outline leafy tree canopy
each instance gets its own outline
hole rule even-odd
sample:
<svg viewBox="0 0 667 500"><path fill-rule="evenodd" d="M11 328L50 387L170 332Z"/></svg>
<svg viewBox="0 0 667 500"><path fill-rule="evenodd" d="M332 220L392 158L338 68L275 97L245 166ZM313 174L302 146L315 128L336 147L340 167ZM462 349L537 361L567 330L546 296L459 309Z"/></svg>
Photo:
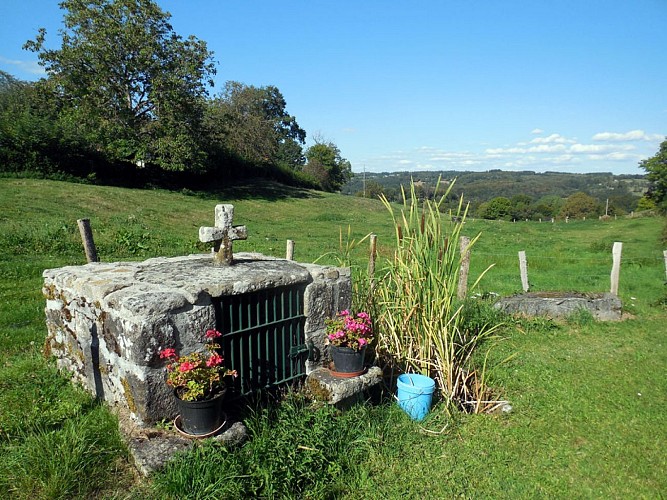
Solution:
<svg viewBox="0 0 667 500"><path fill-rule="evenodd" d="M47 174L74 166L78 168L86 164L84 157L94 157L96 153L90 150L76 123L70 120L61 119L59 115L60 100L40 82L34 83L21 81L0 70L0 170L11 172L33 171Z"/></svg>
<svg viewBox="0 0 667 500"><path fill-rule="evenodd" d="M512 209L512 203L507 197L495 197L487 203L480 204L479 210L479 214L482 218L495 220L502 219L507 219L510 217Z"/></svg>
<svg viewBox="0 0 667 500"><path fill-rule="evenodd" d="M561 210L561 215L565 217L579 218L595 216L599 215L601 210L600 202L595 198L583 192L579 192L573 194L567 198Z"/></svg>
<svg viewBox="0 0 667 500"><path fill-rule="evenodd" d="M337 191L350 179L352 175L350 162L342 157L339 149L333 142L318 141L306 151L307 164L304 168L304 172L312 177L326 191Z"/></svg>
<svg viewBox="0 0 667 500"><path fill-rule="evenodd" d="M659 151L652 157L640 162L640 168L646 170L648 179L650 183L649 189L646 195L650 200L654 201L660 209L667 212L667 138L660 144Z"/></svg>
<svg viewBox="0 0 667 500"><path fill-rule="evenodd" d="M179 170L201 166L204 159L203 149L198 141L203 105L215 68L206 44L192 36L185 40L176 34L169 22L171 16L151 0L64 0L59 4L65 12L61 31L62 45L56 51L44 47L46 31L41 28L36 39L25 44L24 48L38 53L40 64L46 68L49 83L67 105L64 111L85 129L97 149L114 159L153 162L166 169Z"/></svg>
<svg viewBox="0 0 667 500"><path fill-rule="evenodd" d="M286 101L276 86L257 87L234 81L228 81L222 94L211 101L207 111L207 126L211 135L230 153L247 162L258 164L268 164L281 165L298 170L306 162L301 145L305 143L306 133L286 110Z"/></svg>

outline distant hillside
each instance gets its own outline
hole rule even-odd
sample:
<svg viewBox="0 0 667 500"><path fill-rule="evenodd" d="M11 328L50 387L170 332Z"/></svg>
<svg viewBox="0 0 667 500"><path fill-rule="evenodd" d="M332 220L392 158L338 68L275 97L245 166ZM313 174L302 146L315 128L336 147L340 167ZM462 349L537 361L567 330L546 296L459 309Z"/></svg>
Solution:
<svg viewBox="0 0 667 500"><path fill-rule="evenodd" d="M463 194L465 200L469 201L473 207L497 197L511 198L518 195L526 195L536 201L546 196L557 196L564 199L577 192L583 192L600 200L613 199L627 210L632 210L648 187L648 182L644 175L614 175L610 173L597 173L581 174L552 172L540 173L530 171L516 172L492 170L487 172L459 172L455 171L423 172L365 173L365 179L367 196L380 188L392 199L400 190L400 185L408 186L412 178L428 191L433 189L439 177L448 182L456 178L454 192L458 195ZM355 174L352 180L341 189L344 194L361 195L364 189L364 174Z"/></svg>

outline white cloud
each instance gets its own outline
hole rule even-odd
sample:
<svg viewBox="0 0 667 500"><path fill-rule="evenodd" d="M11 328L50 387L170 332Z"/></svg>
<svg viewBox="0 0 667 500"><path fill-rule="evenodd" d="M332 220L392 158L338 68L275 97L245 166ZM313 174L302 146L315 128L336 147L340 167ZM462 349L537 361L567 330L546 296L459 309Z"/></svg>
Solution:
<svg viewBox="0 0 667 500"><path fill-rule="evenodd" d="M628 151L636 149L634 145L603 145L581 144L575 144L570 147L570 151L574 153L595 153L620 151Z"/></svg>
<svg viewBox="0 0 667 500"><path fill-rule="evenodd" d="M663 136L659 134L648 134L642 130L632 130L624 133L606 132L596 133L592 138L593 141L608 141L612 142L635 141L641 140L646 141L659 141L663 139Z"/></svg>
<svg viewBox="0 0 667 500"><path fill-rule="evenodd" d="M445 161L464 160L472 157L474 155L468 152L454 152L438 151L434 151L432 156L430 157L430 161Z"/></svg>
<svg viewBox="0 0 667 500"><path fill-rule="evenodd" d="M532 146L527 148L523 147L499 148L490 148L485 150L487 154L492 155L520 154L537 153L548 153L564 151L567 149L567 146L560 144L540 144L542 145Z"/></svg>
<svg viewBox="0 0 667 500"><path fill-rule="evenodd" d="M538 146L534 146L528 149L529 152L534 153L548 153L565 151L568 148L563 144L543 144Z"/></svg>
<svg viewBox="0 0 667 500"><path fill-rule="evenodd" d="M520 148L514 147L516 148L490 148L485 150L486 153L492 155L516 154L523 154L527 152L527 148Z"/></svg>
<svg viewBox="0 0 667 500"><path fill-rule="evenodd" d="M16 67L20 70L32 74L42 76L46 74L44 68L35 61L25 61L8 59L0 55L0 63L11 65Z"/></svg>
<svg viewBox="0 0 667 500"><path fill-rule="evenodd" d="M546 137L539 137L535 138L530 141L532 143L537 143L541 144L546 143L575 143L576 141L564 137L559 134L552 134Z"/></svg>
<svg viewBox="0 0 667 500"><path fill-rule="evenodd" d="M613 152L606 154L591 154L586 156L586 160L599 161L626 161L630 160L639 161L640 157L638 155L623 153Z"/></svg>
<svg viewBox="0 0 667 500"><path fill-rule="evenodd" d="M568 136L555 133L547 136L529 138L529 142L525 142L527 137L518 137L515 143L484 146L487 144L479 140L478 149L464 150L455 150L423 145L410 150L396 151L387 151L384 155L380 155L355 162L356 166L364 163L367 171L443 170L474 171L484 171L493 169L574 172L588 172L601 171L619 173L642 173L637 171L637 165L639 161L652 155L654 146L646 139L657 137L640 131L633 131L623 134L604 133L595 135L596 143L581 143L573 136ZM610 139L623 137L623 141ZM601 142L605 137L608 142Z"/></svg>
<svg viewBox="0 0 667 500"><path fill-rule="evenodd" d="M529 133L536 135L538 135L544 133L544 130L543 130L539 128L535 128Z"/></svg>

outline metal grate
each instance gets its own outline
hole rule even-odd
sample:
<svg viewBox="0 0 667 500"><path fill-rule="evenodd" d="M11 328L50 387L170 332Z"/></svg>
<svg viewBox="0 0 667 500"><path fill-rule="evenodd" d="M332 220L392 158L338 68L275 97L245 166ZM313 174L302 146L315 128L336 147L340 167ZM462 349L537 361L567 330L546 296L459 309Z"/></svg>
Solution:
<svg viewBox="0 0 667 500"><path fill-rule="evenodd" d="M246 395L255 391L281 385L305 375L305 362L308 357L308 349L305 344L304 331L305 317L303 311L304 287L283 287L246 294L226 296L219 299L219 308L217 317L218 329L223 335L222 345L226 365L230 368L237 370L239 377L234 380L235 395Z"/></svg>

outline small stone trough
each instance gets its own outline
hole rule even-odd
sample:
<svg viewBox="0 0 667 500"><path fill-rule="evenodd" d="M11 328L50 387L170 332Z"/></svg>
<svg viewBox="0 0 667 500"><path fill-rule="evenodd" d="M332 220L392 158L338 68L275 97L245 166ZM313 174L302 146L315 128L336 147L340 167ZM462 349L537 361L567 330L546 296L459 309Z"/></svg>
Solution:
<svg viewBox="0 0 667 500"><path fill-rule="evenodd" d="M547 292L531 292L500 299L496 302L495 307L504 312L512 314L520 314L530 317L540 316L555 319L565 319L581 310L587 311L598 321L617 321L621 319L622 313L622 302L617 296L610 293Z"/></svg>

